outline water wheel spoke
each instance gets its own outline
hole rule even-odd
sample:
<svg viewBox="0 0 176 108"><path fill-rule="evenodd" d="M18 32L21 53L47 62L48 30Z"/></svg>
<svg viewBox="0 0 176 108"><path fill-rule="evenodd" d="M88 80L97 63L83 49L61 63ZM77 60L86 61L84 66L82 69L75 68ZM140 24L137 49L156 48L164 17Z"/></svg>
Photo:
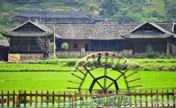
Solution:
<svg viewBox="0 0 176 108"><path fill-rule="evenodd" d="M94 80L96 80L96 79L84 65L85 70L89 73ZM103 86L97 81L96 81L99 86L103 89Z"/></svg>
<svg viewBox="0 0 176 108"><path fill-rule="evenodd" d="M127 78L137 73L137 71L135 71L132 73L125 77Z"/></svg>
<svg viewBox="0 0 176 108"><path fill-rule="evenodd" d="M115 85L115 88L118 93L119 88L117 83L119 79L123 78L124 81L128 90L130 90L130 88L139 87L142 85L132 86L129 87L129 82L130 84L135 81L140 80L140 78L134 78L128 81L127 80L129 77L137 73L138 69L138 67L135 67L132 65L129 66L125 64L128 62L126 58L116 53L112 52L96 52L98 53L93 53L89 55L88 55L76 63L75 68L76 69L71 72L72 77L77 77L75 78L81 79L77 82L76 80L68 80L69 83L74 84L77 86L75 87L66 87L69 89L78 89L80 93L80 91L81 89L90 91L90 93L95 90L101 90L105 91L103 93L107 92L111 87L113 85ZM97 76L96 72L100 72L95 70L99 68L100 69L101 69L101 76ZM108 74L110 73L109 69L110 69L114 70L111 72L116 71L120 73ZM93 79L93 81L92 82L88 81L85 80L88 78ZM134 70L127 75L125 74L132 69ZM73 72L79 72L78 74ZM117 75L115 78L113 77L116 75ZM89 87L86 86L89 85ZM125 59L126 61L123 60ZM85 89L84 87L85 85ZM96 71L93 71L94 70Z"/></svg>
<svg viewBox="0 0 176 108"><path fill-rule="evenodd" d="M80 68L75 67L76 69L84 75L85 75L82 70L78 69Z"/></svg>
<svg viewBox="0 0 176 108"><path fill-rule="evenodd" d="M80 84L80 83L68 80L68 82L75 83L76 84Z"/></svg>
<svg viewBox="0 0 176 108"><path fill-rule="evenodd" d="M112 83L113 85L115 81L116 81L124 75L127 71L126 71L123 73L118 77L110 84L109 85L107 88L108 89L111 85L112 87Z"/></svg>
<svg viewBox="0 0 176 108"><path fill-rule="evenodd" d="M133 80L126 82L128 83L139 80L142 78L136 78L138 79L133 79Z"/></svg>

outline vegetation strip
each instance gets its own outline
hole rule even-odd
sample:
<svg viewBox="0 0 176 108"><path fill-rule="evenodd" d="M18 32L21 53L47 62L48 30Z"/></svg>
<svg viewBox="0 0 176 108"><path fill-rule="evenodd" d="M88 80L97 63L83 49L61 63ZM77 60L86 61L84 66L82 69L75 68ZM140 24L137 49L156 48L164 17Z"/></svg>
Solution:
<svg viewBox="0 0 176 108"><path fill-rule="evenodd" d="M30 70L24 69L26 70L0 70L0 72L71 72L71 70Z"/></svg>

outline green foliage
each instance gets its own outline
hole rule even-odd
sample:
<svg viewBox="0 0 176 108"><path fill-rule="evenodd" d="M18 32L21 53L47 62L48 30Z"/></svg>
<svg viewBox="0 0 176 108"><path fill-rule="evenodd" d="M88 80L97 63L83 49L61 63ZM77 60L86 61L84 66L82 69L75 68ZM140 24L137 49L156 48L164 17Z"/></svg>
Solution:
<svg viewBox="0 0 176 108"><path fill-rule="evenodd" d="M116 0L104 0L101 5L102 9L103 9L101 13L106 16L110 16L111 17L112 16L119 11L119 5Z"/></svg>
<svg viewBox="0 0 176 108"><path fill-rule="evenodd" d="M176 19L176 13L175 15L176 9L176 1L174 0L165 0L165 5L166 19L169 21L173 21L173 19Z"/></svg>
<svg viewBox="0 0 176 108"><path fill-rule="evenodd" d="M159 57L159 53L154 52L154 51L152 47L149 43L146 48L145 55L145 57L150 58L155 58Z"/></svg>
<svg viewBox="0 0 176 108"><path fill-rule="evenodd" d="M54 42L50 43L51 47L51 50L54 51ZM55 51L57 48L55 44L55 46Z"/></svg>
<svg viewBox="0 0 176 108"><path fill-rule="evenodd" d="M63 42L61 46L62 49L67 50L68 50L69 45L67 44L69 43Z"/></svg>

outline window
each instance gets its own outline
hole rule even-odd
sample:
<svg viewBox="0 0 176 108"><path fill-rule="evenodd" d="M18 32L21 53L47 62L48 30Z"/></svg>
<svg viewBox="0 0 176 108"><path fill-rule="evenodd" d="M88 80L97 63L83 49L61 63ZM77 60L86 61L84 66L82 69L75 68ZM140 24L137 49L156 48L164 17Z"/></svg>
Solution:
<svg viewBox="0 0 176 108"><path fill-rule="evenodd" d="M57 21L54 19L52 19L52 23L55 23Z"/></svg>
<svg viewBox="0 0 176 108"><path fill-rule="evenodd" d="M60 23L63 23L62 19L61 21L60 19Z"/></svg>
<svg viewBox="0 0 176 108"><path fill-rule="evenodd" d="M73 23L76 21L72 20L72 24Z"/></svg>
<svg viewBox="0 0 176 108"><path fill-rule="evenodd" d="M47 23L47 19L45 19L45 23Z"/></svg>
<svg viewBox="0 0 176 108"><path fill-rule="evenodd" d="M51 21L51 19L48 20Z"/></svg>
<svg viewBox="0 0 176 108"><path fill-rule="evenodd" d="M115 47L115 41L113 40L111 41L109 41L109 46L111 47Z"/></svg>
<svg viewBox="0 0 176 108"><path fill-rule="evenodd" d="M74 43L73 46L73 48L78 48L78 44Z"/></svg>

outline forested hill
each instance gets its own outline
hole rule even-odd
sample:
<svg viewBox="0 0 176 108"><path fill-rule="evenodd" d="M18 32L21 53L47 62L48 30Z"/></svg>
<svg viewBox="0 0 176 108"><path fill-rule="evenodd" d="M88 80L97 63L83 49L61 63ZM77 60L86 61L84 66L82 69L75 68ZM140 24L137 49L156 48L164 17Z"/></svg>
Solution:
<svg viewBox="0 0 176 108"><path fill-rule="evenodd" d="M144 22L148 20L151 21L158 22L162 21L163 22L173 21L174 18L176 21L176 0L0 0L0 26L1 30L5 30L10 27L8 25L11 21L11 17L15 16L15 15L19 14L20 10L38 10L59 11L86 11L87 15L88 15L92 18L99 17L110 17L116 22L122 23L137 22Z"/></svg>

